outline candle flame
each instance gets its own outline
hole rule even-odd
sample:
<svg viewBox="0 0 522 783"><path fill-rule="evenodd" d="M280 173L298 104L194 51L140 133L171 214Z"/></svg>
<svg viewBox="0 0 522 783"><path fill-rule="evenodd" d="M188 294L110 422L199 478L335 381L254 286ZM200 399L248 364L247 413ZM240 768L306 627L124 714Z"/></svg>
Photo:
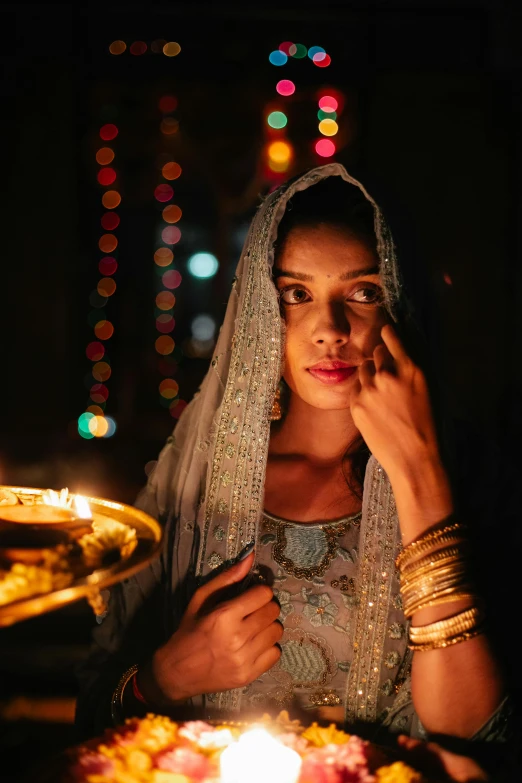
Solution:
<svg viewBox="0 0 522 783"><path fill-rule="evenodd" d="M265 730L257 727L240 736L238 741L231 744L224 750L220 757L221 779L222 783L242 783L247 780L253 783L296 783L300 773L302 761L298 753L282 744Z"/></svg>
<svg viewBox="0 0 522 783"><path fill-rule="evenodd" d="M79 518L86 519L92 518L91 509L86 499L82 495L77 495L73 498L69 493L68 488L63 488L60 492L50 489L43 493L41 497L44 504L51 506L69 509L74 508Z"/></svg>

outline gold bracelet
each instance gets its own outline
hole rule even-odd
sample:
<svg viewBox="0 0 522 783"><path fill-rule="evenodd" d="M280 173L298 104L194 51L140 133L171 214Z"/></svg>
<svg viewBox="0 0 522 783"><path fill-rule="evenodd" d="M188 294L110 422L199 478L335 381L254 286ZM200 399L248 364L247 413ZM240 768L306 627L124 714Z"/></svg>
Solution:
<svg viewBox="0 0 522 783"><path fill-rule="evenodd" d="M411 626L409 632L409 638L411 642L416 643L428 642L456 635L471 630L484 619L484 613L479 607L475 606L449 617L432 623L420 626Z"/></svg>
<svg viewBox="0 0 522 783"><path fill-rule="evenodd" d="M117 726L121 725L124 721L123 708L123 694L126 686L138 670L138 665L135 664L125 671L118 682L111 699L111 714L114 725Z"/></svg>
<svg viewBox="0 0 522 783"><path fill-rule="evenodd" d="M434 566L427 572L412 576L409 580L401 580L400 585L400 590L402 594L416 590L431 589L441 582L452 577L457 577L468 572L468 564L464 561L460 560L453 563L443 564L438 564Z"/></svg>
<svg viewBox="0 0 522 783"><path fill-rule="evenodd" d="M460 547L449 547L437 550L432 554L425 557L403 568L400 573L401 581L408 581L413 574L423 573L431 567L457 561L460 559L464 560L465 556Z"/></svg>
<svg viewBox="0 0 522 783"><path fill-rule="evenodd" d="M416 598L427 597L430 593L434 593L453 585L456 586L467 580L467 569L463 568L458 570L453 570L446 573L442 573L426 578L420 580L407 586L400 586L400 592L405 602L410 602Z"/></svg>
<svg viewBox="0 0 522 783"><path fill-rule="evenodd" d="M478 596L469 585L464 585L462 590L451 590L445 593L430 597L426 600L421 600L405 607L403 610L406 617L412 617L417 611L446 603L469 599L477 600Z"/></svg>
<svg viewBox="0 0 522 783"><path fill-rule="evenodd" d="M440 648L444 648L466 641L475 637L484 632L485 624L482 624L473 630L465 632L449 638L427 643L416 644L410 642L408 646L412 651L422 652Z"/></svg>
<svg viewBox="0 0 522 783"><path fill-rule="evenodd" d="M397 556L395 562L396 567L400 568L404 561L408 562L421 552L433 546L442 541L455 540L459 538L461 532L467 530L466 526L457 522L427 533L419 538L413 541L401 550Z"/></svg>

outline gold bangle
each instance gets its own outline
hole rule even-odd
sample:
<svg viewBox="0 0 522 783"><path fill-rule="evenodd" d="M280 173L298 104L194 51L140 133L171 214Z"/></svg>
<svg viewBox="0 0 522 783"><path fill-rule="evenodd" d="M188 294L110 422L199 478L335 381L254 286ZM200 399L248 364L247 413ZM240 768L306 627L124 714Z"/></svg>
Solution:
<svg viewBox="0 0 522 783"><path fill-rule="evenodd" d="M446 547L448 548L438 550L432 554L425 557L417 561L402 569L400 575L401 580L409 580L413 574L423 573L431 567L465 559L464 553L460 547Z"/></svg>
<svg viewBox="0 0 522 783"><path fill-rule="evenodd" d="M439 598L444 595L453 595L464 592L470 592L473 588L467 581L462 581L457 583L449 585L445 587L439 586L438 589L425 594L414 594L403 599L404 612L407 616L411 616L412 607L418 608L419 605L426 605L431 601Z"/></svg>
<svg viewBox="0 0 522 783"><path fill-rule="evenodd" d="M448 647L471 639L483 633L486 625L483 623L474 629L446 639L443 639L426 643L415 644L410 642L408 646L413 651L421 652Z"/></svg>
<svg viewBox="0 0 522 783"><path fill-rule="evenodd" d="M481 608L475 606L449 617L432 623L420 626L411 626L409 632L410 641L415 643L432 641L440 638L449 637L470 630L485 618Z"/></svg>
<svg viewBox="0 0 522 783"><path fill-rule="evenodd" d="M117 726L121 725L124 721L123 708L123 695L125 688L134 675L138 670L138 665L135 664L126 670L120 678L111 698L111 715L114 725Z"/></svg>
<svg viewBox="0 0 522 783"><path fill-rule="evenodd" d="M428 589L448 578L460 576L468 571L468 564L462 560L457 562L434 566L429 571L420 574L416 574L408 580L401 580L400 589L402 594L415 590Z"/></svg>
<svg viewBox="0 0 522 783"><path fill-rule="evenodd" d="M403 610L406 617L412 617L416 612L426 608L466 599L477 600L478 596L470 587L469 585L465 585L462 590L450 591L442 595L433 596L425 600L421 600L406 607Z"/></svg>
<svg viewBox="0 0 522 783"><path fill-rule="evenodd" d="M447 604L455 602L453 601L477 600L478 596L472 590L464 591L465 592L448 593L445 595L430 598L428 601L421 601L417 604L413 604L410 610L410 614L406 614L406 610L403 610L406 617L413 617L414 613L432 606L439 606L442 604Z"/></svg>
<svg viewBox="0 0 522 783"><path fill-rule="evenodd" d="M396 567L400 568L404 561L410 562L414 557L427 548L431 548L441 541L454 540L459 538L461 532L467 530L466 526L457 522L427 533L419 538L413 541L401 550L397 556L395 562Z"/></svg>
<svg viewBox="0 0 522 783"><path fill-rule="evenodd" d="M454 570L444 573L440 573L429 578L420 579L416 582L409 585L400 587L400 592L405 603L417 597L425 597L444 588L459 584L466 580L467 572L466 567L458 570Z"/></svg>

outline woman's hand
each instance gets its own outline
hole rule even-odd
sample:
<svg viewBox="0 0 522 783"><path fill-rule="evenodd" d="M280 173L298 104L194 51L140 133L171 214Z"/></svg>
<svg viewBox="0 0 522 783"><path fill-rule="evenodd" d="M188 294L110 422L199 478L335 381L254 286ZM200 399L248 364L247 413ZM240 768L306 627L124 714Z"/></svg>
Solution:
<svg viewBox="0 0 522 783"><path fill-rule="evenodd" d="M253 563L253 552L244 560L218 575L196 591L189 604L178 629L166 644L157 651L148 665L139 670L139 686L147 702L160 706L166 706L181 702L195 695L242 687L250 683L273 666L282 654L277 644L283 634L283 627L277 619L281 609L273 597L273 591L266 585L253 586L237 597L217 603L220 592L229 586L239 582L247 575Z"/></svg>
<svg viewBox="0 0 522 783"><path fill-rule="evenodd" d="M474 783L480 781L489 781L490 777L474 760L469 757L454 753L433 742L426 742L403 735L399 735L397 739L398 743L411 757L411 764L422 771L430 777L434 777L438 780L443 779L460 783Z"/></svg>
<svg viewBox="0 0 522 783"><path fill-rule="evenodd" d="M427 385L424 375L408 356L393 327L388 323L380 330L384 344L380 344L374 349L373 358L365 360L359 367L359 376L351 403L351 410L354 422L372 453L390 476L417 465L419 459L438 457L438 445Z"/></svg>

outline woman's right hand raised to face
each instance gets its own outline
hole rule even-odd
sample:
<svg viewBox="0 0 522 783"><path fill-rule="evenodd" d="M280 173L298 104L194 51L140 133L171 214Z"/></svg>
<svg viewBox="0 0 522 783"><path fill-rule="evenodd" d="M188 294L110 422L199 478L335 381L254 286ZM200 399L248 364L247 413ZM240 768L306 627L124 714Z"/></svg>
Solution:
<svg viewBox="0 0 522 783"><path fill-rule="evenodd" d="M194 594L178 628L166 644L157 650L148 664L140 668L138 676L139 687L147 702L158 707L167 707L186 700L192 696L242 687L250 683L273 666L279 659L281 652L277 644L283 634L283 626L277 619L281 610L274 598L272 589L266 585L255 585L234 598L219 602L219 594L228 587L240 582L249 572L254 562L254 552L248 557L218 575L199 588Z"/></svg>

